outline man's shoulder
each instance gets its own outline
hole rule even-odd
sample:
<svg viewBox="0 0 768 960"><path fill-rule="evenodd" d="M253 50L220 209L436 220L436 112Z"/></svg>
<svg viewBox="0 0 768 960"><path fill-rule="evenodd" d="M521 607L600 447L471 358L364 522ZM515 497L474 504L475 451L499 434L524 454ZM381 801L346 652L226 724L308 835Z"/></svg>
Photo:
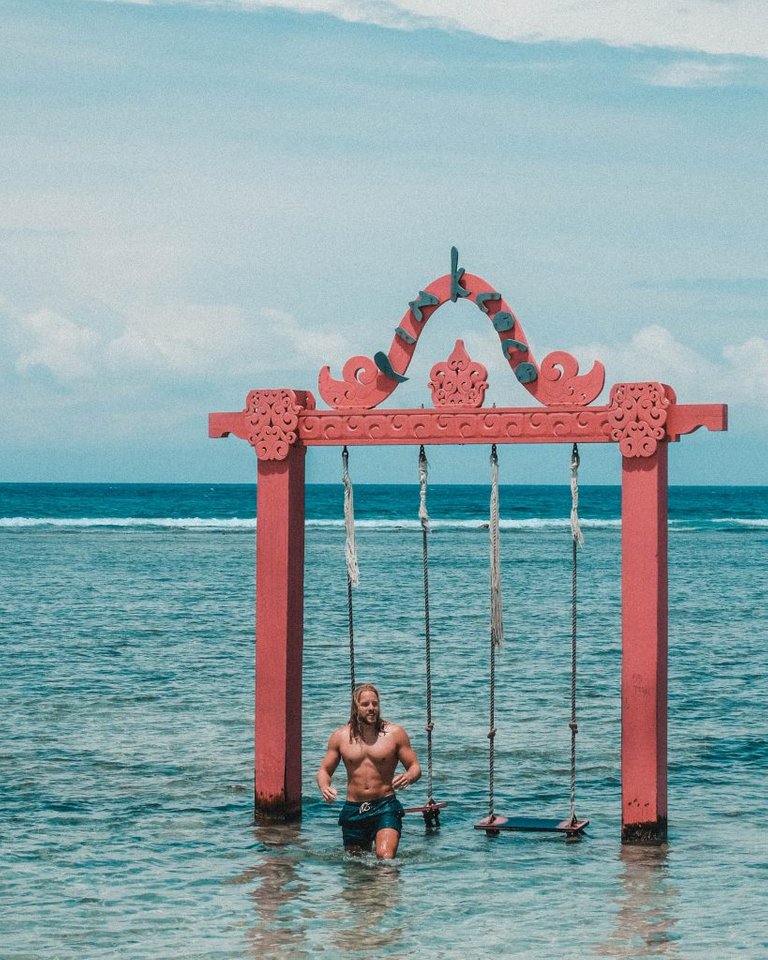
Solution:
<svg viewBox="0 0 768 960"><path fill-rule="evenodd" d="M384 733L399 739L407 736L405 729L400 725L387 720Z"/></svg>
<svg viewBox="0 0 768 960"><path fill-rule="evenodd" d="M348 738L350 733L350 725L348 723L335 729L330 735L329 742L336 742L345 737Z"/></svg>

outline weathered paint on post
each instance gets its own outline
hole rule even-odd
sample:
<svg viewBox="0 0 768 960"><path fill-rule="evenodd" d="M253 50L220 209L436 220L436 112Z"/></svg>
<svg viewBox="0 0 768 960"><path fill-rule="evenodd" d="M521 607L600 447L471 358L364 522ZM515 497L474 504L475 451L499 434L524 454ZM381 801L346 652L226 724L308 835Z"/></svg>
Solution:
<svg viewBox="0 0 768 960"><path fill-rule="evenodd" d="M301 745L305 486L305 446L294 446L284 460L258 460L257 499L256 614L255 741L255 799L257 810L285 819L299 816L301 811Z"/></svg>
<svg viewBox="0 0 768 960"><path fill-rule="evenodd" d="M667 677L668 663L667 464L668 442L662 441L650 457L622 457L622 843L661 843L667 840Z"/></svg>

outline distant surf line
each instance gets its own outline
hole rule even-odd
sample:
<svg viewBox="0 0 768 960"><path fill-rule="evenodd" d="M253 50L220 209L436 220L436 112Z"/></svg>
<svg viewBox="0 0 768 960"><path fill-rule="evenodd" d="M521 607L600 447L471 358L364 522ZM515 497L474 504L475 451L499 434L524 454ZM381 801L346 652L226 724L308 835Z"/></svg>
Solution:
<svg viewBox="0 0 768 960"><path fill-rule="evenodd" d="M212 531L255 531L257 523L256 518L144 517L0 517L0 529L66 528L71 529L168 529ZM768 518L744 518L727 517L707 519L670 519L670 529L679 531L712 528L768 530ZM559 531L570 527L569 518L534 518L505 518L500 521L501 530L514 531ZM392 531L399 530L420 530L419 519L390 517L357 519L356 526L362 530ZM439 518L429 520L432 531L478 530L487 529L488 521L484 518ZM621 518L581 519L583 528L598 530L621 530ZM307 518L306 528L342 530L345 525L342 518Z"/></svg>

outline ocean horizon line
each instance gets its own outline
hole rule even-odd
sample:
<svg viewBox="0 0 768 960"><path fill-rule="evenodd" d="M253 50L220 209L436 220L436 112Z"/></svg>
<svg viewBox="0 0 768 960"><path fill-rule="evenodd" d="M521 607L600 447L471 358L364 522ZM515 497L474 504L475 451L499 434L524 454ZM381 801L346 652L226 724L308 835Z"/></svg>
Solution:
<svg viewBox="0 0 768 960"><path fill-rule="evenodd" d="M54 481L40 480L32 481L0 480L0 487L105 487L210 487L247 488L255 487L257 483L255 479L250 481L96 481L58 480ZM764 490L768 489L768 484L715 483L711 484L669 483L668 489L708 490L719 489ZM558 483L499 483L500 488L555 489L569 485L568 479ZM385 483L370 481L354 480L354 487L380 488L403 487L413 488L419 486L418 481ZM429 488L448 488L479 489L488 488L490 483L435 482L429 481ZM580 482L580 489L621 489L621 483L588 483ZM332 488L343 485L341 479L337 481L307 482L306 488Z"/></svg>

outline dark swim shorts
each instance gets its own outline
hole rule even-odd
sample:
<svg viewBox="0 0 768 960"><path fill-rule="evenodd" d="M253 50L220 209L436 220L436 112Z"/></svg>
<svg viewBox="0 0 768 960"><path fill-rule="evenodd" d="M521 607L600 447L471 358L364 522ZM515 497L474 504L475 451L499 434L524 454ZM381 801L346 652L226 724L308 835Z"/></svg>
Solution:
<svg viewBox="0 0 768 960"><path fill-rule="evenodd" d="M357 846L369 849L378 830L389 828L394 829L400 834L404 809L395 794L372 801L366 801L360 804L346 801L342 809L338 822L342 829L344 846Z"/></svg>

